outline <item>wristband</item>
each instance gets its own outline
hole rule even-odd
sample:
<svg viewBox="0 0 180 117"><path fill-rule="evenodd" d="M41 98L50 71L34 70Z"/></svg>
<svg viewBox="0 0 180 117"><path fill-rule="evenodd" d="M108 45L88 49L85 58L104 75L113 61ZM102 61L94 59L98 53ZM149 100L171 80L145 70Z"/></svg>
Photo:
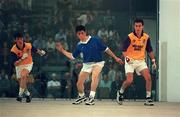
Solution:
<svg viewBox="0 0 180 117"><path fill-rule="evenodd" d="M152 62L155 62L155 59L152 59Z"/></svg>

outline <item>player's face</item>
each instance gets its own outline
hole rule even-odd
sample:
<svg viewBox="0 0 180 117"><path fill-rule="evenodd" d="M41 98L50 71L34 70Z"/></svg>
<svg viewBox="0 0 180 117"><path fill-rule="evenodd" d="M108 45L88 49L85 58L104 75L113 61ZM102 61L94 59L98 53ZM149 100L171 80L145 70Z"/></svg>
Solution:
<svg viewBox="0 0 180 117"><path fill-rule="evenodd" d="M86 37L86 32L84 31L79 31L76 33L77 37L81 40L84 40Z"/></svg>
<svg viewBox="0 0 180 117"><path fill-rule="evenodd" d="M23 47L23 38L22 37L18 37L18 39L17 37L15 41L18 47L21 48Z"/></svg>
<svg viewBox="0 0 180 117"><path fill-rule="evenodd" d="M142 23L138 22L134 24L134 27L135 31L137 34L141 34L143 30L144 26L143 27Z"/></svg>

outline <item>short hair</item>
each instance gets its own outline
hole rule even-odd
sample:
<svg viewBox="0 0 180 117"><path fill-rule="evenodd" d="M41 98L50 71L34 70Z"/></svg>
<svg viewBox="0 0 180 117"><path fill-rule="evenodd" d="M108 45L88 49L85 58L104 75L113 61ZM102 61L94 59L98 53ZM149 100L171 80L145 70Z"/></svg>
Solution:
<svg viewBox="0 0 180 117"><path fill-rule="evenodd" d="M138 18L134 20L134 24L137 23L142 23L140 24L144 25L144 23L143 19L140 19Z"/></svg>
<svg viewBox="0 0 180 117"><path fill-rule="evenodd" d="M81 25L76 26L76 30L75 28L76 33L79 31L86 31L85 26Z"/></svg>
<svg viewBox="0 0 180 117"><path fill-rule="evenodd" d="M14 39L23 37L23 34L20 32L15 32L14 35Z"/></svg>

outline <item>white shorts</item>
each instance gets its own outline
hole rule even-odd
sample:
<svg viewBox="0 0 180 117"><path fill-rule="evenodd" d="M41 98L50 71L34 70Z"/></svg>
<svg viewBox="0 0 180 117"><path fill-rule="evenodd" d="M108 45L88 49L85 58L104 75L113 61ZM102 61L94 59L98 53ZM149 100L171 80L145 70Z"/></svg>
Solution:
<svg viewBox="0 0 180 117"><path fill-rule="evenodd" d="M145 60L134 60L130 63L127 63L125 60L125 73L134 73L135 70L137 74L137 75L141 75L140 72L145 69L148 68L146 63Z"/></svg>
<svg viewBox="0 0 180 117"><path fill-rule="evenodd" d="M91 73L94 66L100 66L98 67L103 68L105 62L103 61L99 62L95 62L83 63L83 67L82 67L81 71Z"/></svg>
<svg viewBox="0 0 180 117"><path fill-rule="evenodd" d="M31 71L33 66L33 62L32 64L23 65L17 66L15 67L16 71L16 75L17 79L22 77L20 76L22 75L20 75L22 70L25 69L27 69L30 73Z"/></svg>

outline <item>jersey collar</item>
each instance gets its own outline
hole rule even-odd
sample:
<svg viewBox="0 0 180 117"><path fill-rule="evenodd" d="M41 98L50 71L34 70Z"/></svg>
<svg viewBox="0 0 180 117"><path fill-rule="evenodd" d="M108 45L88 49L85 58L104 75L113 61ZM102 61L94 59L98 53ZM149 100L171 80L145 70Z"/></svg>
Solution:
<svg viewBox="0 0 180 117"><path fill-rule="evenodd" d="M21 49L17 46L17 43L16 46L19 50L23 50L25 46L25 42L23 42L23 48Z"/></svg>
<svg viewBox="0 0 180 117"><path fill-rule="evenodd" d="M134 30L133 33L137 38L137 35ZM145 31L142 31L141 36L142 37L144 32Z"/></svg>
<svg viewBox="0 0 180 117"><path fill-rule="evenodd" d="M85 42L83 41L78 42L81 44L87 44L91 38L91 36L89 35L87 40Z"/></svg>

